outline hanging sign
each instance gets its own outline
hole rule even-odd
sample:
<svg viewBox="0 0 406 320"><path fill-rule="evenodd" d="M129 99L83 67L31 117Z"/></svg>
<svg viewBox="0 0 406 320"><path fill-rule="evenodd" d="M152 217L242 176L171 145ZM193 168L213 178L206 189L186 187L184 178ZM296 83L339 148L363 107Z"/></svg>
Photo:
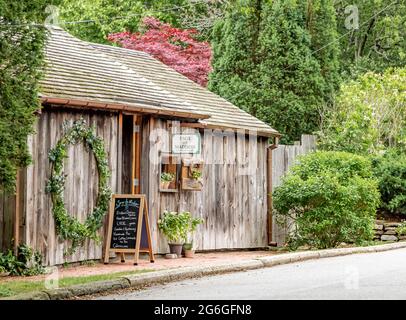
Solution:
<svg viewBox="0 0 406 320"><path fill-rule="evenodd" d="M148 216L148 210L145 195L123 195L115 194L112 198L109 215L108 234L106 244L104 263L109 263L109 252L122 253L122 262L126 261L123 258L125 253L135 253L135 259L134 264L137 265L140 252L148 252L150 255L150 261L154 262Z"/></svg>
<svg viewBox="0 0 406 320"><path fill-rule="evenodd" d="M172 153L179 154L200 154L201 148L201 138L200 133L189 133L187 134L174 134L172 137Z"/></svg>

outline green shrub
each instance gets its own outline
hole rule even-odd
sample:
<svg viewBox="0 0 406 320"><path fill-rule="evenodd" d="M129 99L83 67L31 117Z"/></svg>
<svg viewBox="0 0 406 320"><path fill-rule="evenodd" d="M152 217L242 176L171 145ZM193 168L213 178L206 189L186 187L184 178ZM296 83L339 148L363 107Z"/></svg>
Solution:
<svg viewBox="0 0 406 320"><path fill-rule="evenodd" d="M392 149L386 152L382 155L374 158L373 161L374 174L378 180L380 193L381 193L381 209L389 213L406 215L406 155L400 151Z"/></svg>
<svg viewBox="0 0 406 320"><path fill-rule="evenodd" d="M14 276L30 276L34 275L43 274L45 270L42 265L42 258L39 252L34 251L33 249L26 245L20 245L18 248L18 253L16 257L10 249L7 253L0 253L0 272L4 272Z"/></svg>
<svg viewBox="0 0 406 320"><path fill-rule="evenodd" d="M275 213L279 221L284 221L289 218L294 220L295 226L288 236L288 244L291 250L303 245L318 248L326 248L335 247L343 242L360 244L373 238L373 226L376 209L379 204L379 194L376 180L372 176L371 163L367 158L343 152L323 151L318 151L299 158L299 163L293 167L283 180L282 185L277 188L274 193L274 205Z"/></svg>
<svg viewBox="0 0 406 320"><path fill-rule="evenodd" d="M396 231L398 235L398 236L402 236L406 234L406 222L402 222L396 229Z"/></svg>
<svg viewBox="0 0 406 320"><path fill-rule="evenodd" d="M406 76L406 68L390 69L381 74L369 72L361 76L355 81L348 82L342 85L341 89L335 100L335 104L323 116L323 127L319 135L319 148L324 150L343 151L366 155L392 147L406 149Z"/></svg>

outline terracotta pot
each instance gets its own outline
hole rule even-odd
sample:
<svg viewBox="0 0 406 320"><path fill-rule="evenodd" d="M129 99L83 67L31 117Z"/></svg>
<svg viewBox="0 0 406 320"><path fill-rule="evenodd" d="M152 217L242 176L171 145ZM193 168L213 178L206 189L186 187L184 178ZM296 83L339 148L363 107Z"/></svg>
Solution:
<svg viewBox="0 0 406 320"><path fill-rule="evenodd" d="M185 254L185 258L194 258L195 250L186 250L184 252Z"/></svg>
<svg viewBox="0 0 406 320"><path fill-rule="evenodd" d="M169 245L170 251L170 253L175 254L179 257L183 256L182 255L182 252L183 244L174 244L170 243Z"/></svg>
<svg viewBox="0 0 406 320"><path fill-rule="evenodd" d="M161 181L161 189L169 189L169 187L171 182L169 181Z"/></svg>

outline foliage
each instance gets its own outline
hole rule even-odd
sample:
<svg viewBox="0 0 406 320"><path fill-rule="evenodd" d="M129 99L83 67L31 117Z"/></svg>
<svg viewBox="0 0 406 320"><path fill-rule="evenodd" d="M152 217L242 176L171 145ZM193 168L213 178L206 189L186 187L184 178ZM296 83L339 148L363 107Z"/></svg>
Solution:
<svg viewBox="0 0 406 320"><path fill-rule="evenodd" d="M110 172L104 145L103 140L95 135L95 128L91 128L87 126L85 120L81 119L74 122L70 128L68 122L64 122L64 135L58 142L54 148L50 150L49 157L52 167L52 174L50 179L47 184L47 191L52 195L53 211L56 228L58 233L63 240L71 240L72 244L68 253L70 254L74 252L78 246L82 244L88 238L96 241L100 240L97 232L103 224L103 219L108 210L111 193L109 182ZM97 198L96 207L83 224L68 214L64 202L64 186L66 176L64 172L64 160L67 159L67 149L69 145L75 145L79 143L84 143L87 148L92 151L95 157L99 174L99 190Z"/></svg>
<svg viewBox="0 0 406 320"><path fill-rule="evenodd" d="M172 182L174 180L175 176L173 173L166 172L162 172L161 175L161 181L166 182Z"/></svg>
<svg viewBox="0 0 406 320"><path fill-rule="evenodd" d="M337 85L338 77L337 47L330 49L325 53L320 50L314 54L312 50L320 49L329 42L334 44L336 39L334 12L330 1L313 1L315 5L308 9L307 2L294 0L280 1L265 1L257 0L247 3L243 1L238 2L245 5L241 8L237 6L235 10L227 15L226 19L215 27L212 45L214 50L213 71L210 77L209 88L215 92L271 125L283 134L283 142L291 142L298 139L302 133L311 133L319 127L319 108L332 99L332 92ZM328 22L327 28L317 23L315 19Z"/></svg>
<svg viewBox="0 0 406 320"><path fill-rule="evenodd" d="M396 229L396 231L399 236L406 235L406 221L402 222Z"/></svg>
<svg viewBox="0 0 406 320"><path fill-rule="evenodd" d="M18 248L18 253L16 257L10 249L6 254L0 252L0 271L2 270L7 273L14 276L30 276L34 275L43 274L45 270L42 265L42 258L41 254L33 249L26 245L20 245Z"/></svg>
<svg viewBox="0 0 406 320"><path fill-rule="evenodd" d="M340 51L338 39L337 20L334 5L335 0L307 0L307 20L306 25L311 37L311 48L314 56L319 62L321 73L324 79L323 95L328 106L330 105L336 92L339 88L340 79Z"/></svg>
<svg viewBox="0 0 406 320"><path fill-rule="evenodd" d="M367 73L354 81L342 86L340 93L336 100L334 108L326 114L320 136L320 147L327 150L338 150L362 154L369 154L390 147L396 147L405 150L406 144L406 68L401 69L389 69L383 74Z"/></svg>
<svg viewBox="0 0 406 320"><path fill-rule="evenodd" d="M38 97L38 81L42 77L43 57L43 48L46 35L46 29L40 26L34 27L21 26L21 25L44 20L45 6L51 1L39 0L30 1L26 0L15 1L0 0L0 124L0 188L12 193L15 189L15 179L18 168L27 166L31 160L27 144L27 136L33 132L33 126L36 118L34 113L40 109Z"/></svg>
<svg viewBox="0 0 406 320"><path fill-rule="evenodd" d="M126 0L83 0L79 1L63 0L60 7L60 20L68 22L77 21L86 21L82 23L67 23L62 27L65 27L73 34L83 40L99 43L108 43L107 36L112 33L122 32L126 31L133 32L137 32L140 23L145 16L153 16L166 22L179 26L179 10L187 4L189 0L156 0L150 1L134 0L130 1Z"/></svg>
<svg viewBox="0 0 406 320"><path fill-rule="evenodd" d="M193 248L193 242L188 242L190 243L185 243L183 246L184 250L192 250Z"/></svg>
<svg viewBox="0 0 406 320"><path fill-rule="evenodd" d="M201 178L202 174L203 173L199 170L195 169L193 169L191 173L193 179L195 180L199 180Z"/></svg>
<svg viewBox="0 0 406 320"><path fill-rule="evenodd" d="M159 228L167 238L169 242L174 243L186 242L187 240L188 234L194 232L199 224L203 223L203 220L199 218L193 218L190 212L179 212L181 213L166 211L162 214L162 218L158 220L158 226Z"/></svg>
<svg viewBox="0 0 406 320"><path fill-rule="evenodd" d="M374 173L379 183L379 188L381 196L381 208L389 213L406 215L406 154L395 149L386 150L385 154L374 157L373 162Z"/></svg>
<svg viewBox="0 0 406 320"><path fill-rule="evenodd" d="M341 63L343 72L347 77L355 77L368 71L382 72L389 67L403 67L406 63L406 1L380 0L369 1L361 0L342 0L335 3L337 13L338 29L342 51ZM359 24L359 29L350 28L354 21L351 18L357 14L351 6L355 6L358 12ZM347 14L345 11L347 7Z"/></svg>
<svg viewBox="0 0 406 320"><path fill-rule="evenodd" d="M107 43L107 36L112 33L128 31L132 33L139 31L139 25L143 18L148 16L153 17L179 28L193 29L197 29L204 39L209 38L214 23L222 18L228 5L232 3L227 0L155 0L151 1L135 0L130 1L126 0L83 0L79 1L67 0L63 0L60 9L60 20L68 22L77 21L85 21L81 23L67 23L62 26L67 28L71 33L80 38L87 41L101 43Z"/></svg>
<svg viewBox="0 0 406 320"><path fill-rule="evenodd" d="M185 30L173 27L169 24L160 22L159 20L151 17L146 17L142 22L142 28L145 32L137 33L124 32L109 35L108 40L118 44L125 48L147 52L159 60L195 82L203 86L207 85L208 74L210 71L211 49L208 43L197 40L197 31L193 29Z"/></svg>
<svg viewBox="0 0 406 320"><path fill-rule="evenodd" d="M326 248L335 247L343 242L354 242L358 244L373 239L373 226L376 209L379 204L379 195L377 183L372 177L372 170L370 161L364 157L343 152L319 151L301 157L299 161L284 178L281 186L277 187L274 193L274 207L278 220L285 223L286 219L294 221L295 225L289 236L288 243L293 250L302 245L318 248Z"/></svg>

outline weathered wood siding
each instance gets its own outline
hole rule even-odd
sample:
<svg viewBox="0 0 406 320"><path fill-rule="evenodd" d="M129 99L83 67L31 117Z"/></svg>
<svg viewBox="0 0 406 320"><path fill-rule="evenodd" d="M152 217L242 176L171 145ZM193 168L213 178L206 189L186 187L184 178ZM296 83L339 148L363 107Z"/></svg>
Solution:
<svg viewBox="0 0 406 320"><path fill-rule="evenodd" d="M3 193L0 193L0 252L5 252L9 249L12 249L13 234L14 226L15 198L15 195L7 195Z"/></svg>
<svg viewBox="0 0 406 320"><path fill-rule="evenodd" d="M161 213L166 210L175 211L189 211L196 217L200 217L205 221L194 234L194 243L197 250L229 249L234 248L251 248L267 246L267 165L266 161L268 142L267 138L257 138L254 147L249 148L249 139L243 134L238 135L234 132L218 130L208 133L202 133L202 148L201 159L205 162L203 176L204 186L202 191L184 191L180 189L178 193L171 193L159 192L159 164L157 160L159 156L159 151L170 152L170 138L163 133L168 129L168 121L154 119L143 124L142 177L141 182L142 192L148 194L151 224L154 247L160 254L168 251L167 241L157 228L157 221ZM247 171L248 164L252 165L252 172ZM182 131L192 130L196 129L182 129ZM164 131L153 131L159 129Z"/></svg>
<svg viewBox="0 0 406 320"><path fill-rule="evenodd" d="M316 149L316 136L310 135L302 135L301 142L299 142L294 145L280 145L272 151L272 191L281 184L283 177L289 169L295 162L298 156L308 153ZM286 242L286 237L289 231L293 226L291 221L287 221L283 224L278 224L275 215L273 215L272 230L272 241L277 243L278 247L282 245Z"/></svg>
<svg viewBox="0 0 406 320"><path fill-rule="evenodd" d="M33 164L26 169L26 175L24 237L26 243L42 253L45 264L51 265L74 261L80 261L90 259L100 259L102 255L102 245L97 244L93 241L87 241L84 247L80 249L72 256L64 257L64 252L68 249L67 242L61 242L56 233L52 209L51 197L45 190L51 171L48 155L49 150L55 145L62 135L62 125L64 121L72 122L83 117L89 125L95 125L97 134L103 138L111 171L111 189L116 192L119 179L117 175L118 143L118 116L109 113L81 112L77 110L71 112L65 110L44 110L38 119L36 127L36 134L29 138L29 145L33 160ZM68 150L68 158L65 162L65 171L67 175L64 194L66 207L69 213L83 222L94 207L98 190L98 172L94 155L86 150L82 143L75 146L70 146ZM104 239L104 227L98 232Z"/></svg>
<svg viewBox="0 0 406 320"><path fill-rule="evenodd" d="M0 252L5 252L10 249L14 249L14 238L15 222L16 214L15 216L16 204L16 194L9 194L0 192ZM20 170L19 181L18 185L16 185L16 190L19 190L20 194L19 201L19 235L24 231L22 225L24 210L24 196L23 192L25 187L25 170ZM21 237L19 242L21 243Z"/></svg>
<svg viewBox="0 0 406 320"><path fill-rule="evenodd" d="M170 121L148 117L144 117L142 124L141 181L141 191L148 196L154 251L165 254L168 250L166 239L158 230L157 221L164 210L178 211L187 210L204 220L194 235L194 243L197 250L203 250L264 247L268 245L267 232L267 155L268 139L259 137L250 140L245 134L216 130L202 133L202 146L201 159L205 163L203 175L204 186L202 191L181 191L174 193L159 193L159 151L170 151L170 136L165 134ZM126 164L131 157L125 137L119 142L118 125L118 115L109 113L61 109L45 109L39 117L36 126L36 133L28 140L34 163L22 172L25 181L22 185L22 241L41 252L47 265L102 258L103 245L89 241L72 256L65 257L64 254L69 244L60 240L56 234L50 195L45 192L46 183L50 176L51 170L48 158L48 152L62 136L62 123L67 120L72 123L76 119L83 118L90 124L96 126L97 134L104 138L106 149L111 170L111 185L113 192L117 192L120 185L123 192L127 192L129 175ZM65 172L67 176L65 187L65 200L67 211L83 222L93 209L97 193L98 175L94 156L80 144L69 148L69 156L65 163ZM7 225L12 223L12 215L2 213L9 212L0 207L0 219L8 219ZM122 161L122 177L117 176L118 160ZM131 126L124 123L124 134L130 132ZM9 239L13 229L9 227L7 235ZM100 235L104 238L105 228L101 228ZM2 233L2 244L6 235ZM156 133L156 129L165 130ZM14 206L9 200L8 205ZM195 129L181 129L185 131ZM122 150L122 155L117 154Z"/></svg>

